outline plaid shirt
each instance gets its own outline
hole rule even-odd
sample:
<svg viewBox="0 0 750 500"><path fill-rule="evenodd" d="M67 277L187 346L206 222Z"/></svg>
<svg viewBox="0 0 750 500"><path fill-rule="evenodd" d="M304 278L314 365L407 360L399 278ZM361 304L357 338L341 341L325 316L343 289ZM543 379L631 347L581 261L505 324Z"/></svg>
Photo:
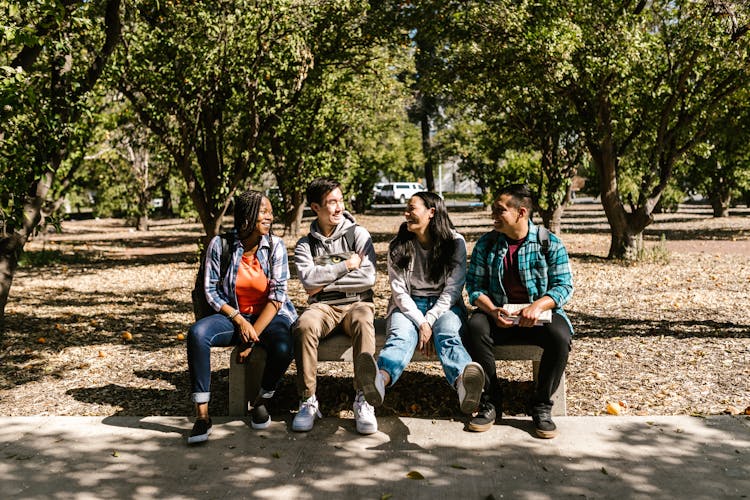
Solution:
<svg viewBox="0 0 750 500"><path fill-rule="evenodd" d="M521 281L525 287L532 302L545 295L553 299L556 305L552 311L564 317L570 325L570 321L561 307L571 298L573 291L572 276L567 251L558 237L550 232L549 251L545 258L537 238L538 228L529 220L529 231L527 237L520 247L518 253L518 262ZM474 305L478 297L483 294L490 298L493 303L498 306L508 303L507 295L503 287L503 260L508 248L508 241L504 234L493 231L482 236L477 242L473 250L467 273L466 284L470 304Z"/></svg>
<svg viewBox="0 0 750 500"><path fill-rule="evenodd" d="M204 287L208 303L217 311L227 302L237 310L238 304L235 289L237 276L244 249L238 238L233 239L232 257L224 280L221 287L217 287L220 275L221 238L217 236L210 241L206 255L206 270ZM273 248L271 252L271 242L269 236L263 236L260 242L256 255L265 275L269 276L269 256L273 264L273 278L269 280L269 290L268 299L283 304L277 313L286 317L292 322L296 321L297 313L287 294L287 282L289 278L289 266L286 246L280 238L273 238Z"/></svg>

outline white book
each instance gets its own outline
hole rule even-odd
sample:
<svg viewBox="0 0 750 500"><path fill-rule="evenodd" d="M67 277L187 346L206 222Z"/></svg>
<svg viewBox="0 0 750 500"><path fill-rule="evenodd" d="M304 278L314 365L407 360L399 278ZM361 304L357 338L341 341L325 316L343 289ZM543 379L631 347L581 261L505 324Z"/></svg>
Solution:
<svg viewBox="0 0 750 500"><path fill-rule="evenodd" d="M518 311L530 305L530 303L523 303L519 304L507 304L500 306L509 313L509 317L507 319L512 320L514 324L518 324L519 318L517 315ZM552 310L546 310L542 312L535 325L539 325L543 324L550 323L552 319Z"/></svg>

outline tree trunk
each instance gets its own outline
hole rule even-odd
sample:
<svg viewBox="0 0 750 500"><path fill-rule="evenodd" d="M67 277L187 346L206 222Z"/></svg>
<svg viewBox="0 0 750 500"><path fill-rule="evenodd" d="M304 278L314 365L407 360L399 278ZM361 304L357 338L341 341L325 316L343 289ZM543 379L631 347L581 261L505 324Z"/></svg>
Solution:
<svg viewBox="0 0 750 500"><path fill-rule="evenodd" d="M25 239L15 232L10 235L0 239L0 342L4 341L5 319L5 307L7 303L14 275L18 266L18 262L25 242Z"/></svg>
<svg viewBox="0 0 750 500"><path fill-rule="evenodd" d="M13 278L18 266L18 262L24 246L30 236L42 220L42 208L54 176L51 172L46 172L31 190L32 194L24 206L24 218L21 226L0 239L0 341L3 341L4 331L5 307L6 307ZM60 162L55 162L53 170L57 170Z"/></svg>
<svg viewBox="0 0 750 500"><path fill-rule="evenodd" d="M423 110L420 118L421 138L422 150L425 160L424 169L426 189L431 192L435 192L434 167L434 156L432 153L432 143L430 117L423 105Z"/></svg>
<svg viewBox="0 0 750 500"><path fill-rule="evenodd" d="M639 254L643 247L642 231L633 234L628 228L616 228L612 225L611 240L608 258L619 258L631 261L637 260Z"/></svg>
<svg viewBox="0 0 750 500"><path fill-rule="evenodd" d="M561 204L554 207L550 210L540 210L540 214L544 225L551 232L559 235L561 232L561 220L565 207Z"/></svg>
<svg viewBox="0 0 750 500"><path fill-rule="evenodd" d="M140 192L138 195L138 205L137 209L136 222L135 226L138 231L149 231L149 219L148 215L149 209L149 203L150 199L149 194L146 190L146 192Z"/></svg>
<svg viewBox="0 0 750 500"><path fill-rule="evenodd" d="M288 209L284 216L285 232L289 230L292 235L296 236L300 234L305 205L304 201L300 193L294 193L292 197L293 206Z"/></svg>
<svg viewBox="0 0 750 500"><path fill-rule="evenodd" d="M715 193L710 197L710 201L712 208L714 217L729 217L729 208L731 201L731 194L727 191L719 193Z"/></svg>

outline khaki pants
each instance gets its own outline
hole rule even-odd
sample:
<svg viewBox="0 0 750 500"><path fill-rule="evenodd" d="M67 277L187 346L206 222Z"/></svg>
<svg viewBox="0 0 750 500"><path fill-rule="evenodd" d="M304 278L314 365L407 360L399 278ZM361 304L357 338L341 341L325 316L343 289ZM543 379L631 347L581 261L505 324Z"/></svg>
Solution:
<svg viewBox="0 0 750 500"><path fill-rule="evenodd" d="M360 352L375 353L374 304L370 302L355 302L350 304L332 305L321 303L314 303L301 315L293 327L293 332L295 344L295 357L297 369L297 387L298 393L302 399L306 399L316 394L316 383L319 341L331 333L337 325L341 324L344 333L351 337L353 349L353 359L356 359ZM358 389L355 379L355 389Z"/></svg>

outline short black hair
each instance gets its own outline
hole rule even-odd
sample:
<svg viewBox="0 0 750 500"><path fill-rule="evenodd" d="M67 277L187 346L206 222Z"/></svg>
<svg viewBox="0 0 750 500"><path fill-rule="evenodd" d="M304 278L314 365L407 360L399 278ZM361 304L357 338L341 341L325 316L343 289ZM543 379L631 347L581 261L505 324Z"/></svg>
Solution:
<svg viewBox="0 0 750 500"><path fill-rule="evenodd" d="M514 208L518 208L522 206L528 210L530 215L533 208L533 195L528 185L521 183L514 183L516 184L511 184L504 187L498 192L494 199L496 200L503 195L508 195L511 197Z"/></svg>
<svg viewBox="0 0 750 500"><path fill-rule="evenodd" d="M318 177L310 183L306 191L306 196L308 207L313 203L322 204L322 201L326 194L341 186L341 184L336 180L330 178Z"/></svg>

